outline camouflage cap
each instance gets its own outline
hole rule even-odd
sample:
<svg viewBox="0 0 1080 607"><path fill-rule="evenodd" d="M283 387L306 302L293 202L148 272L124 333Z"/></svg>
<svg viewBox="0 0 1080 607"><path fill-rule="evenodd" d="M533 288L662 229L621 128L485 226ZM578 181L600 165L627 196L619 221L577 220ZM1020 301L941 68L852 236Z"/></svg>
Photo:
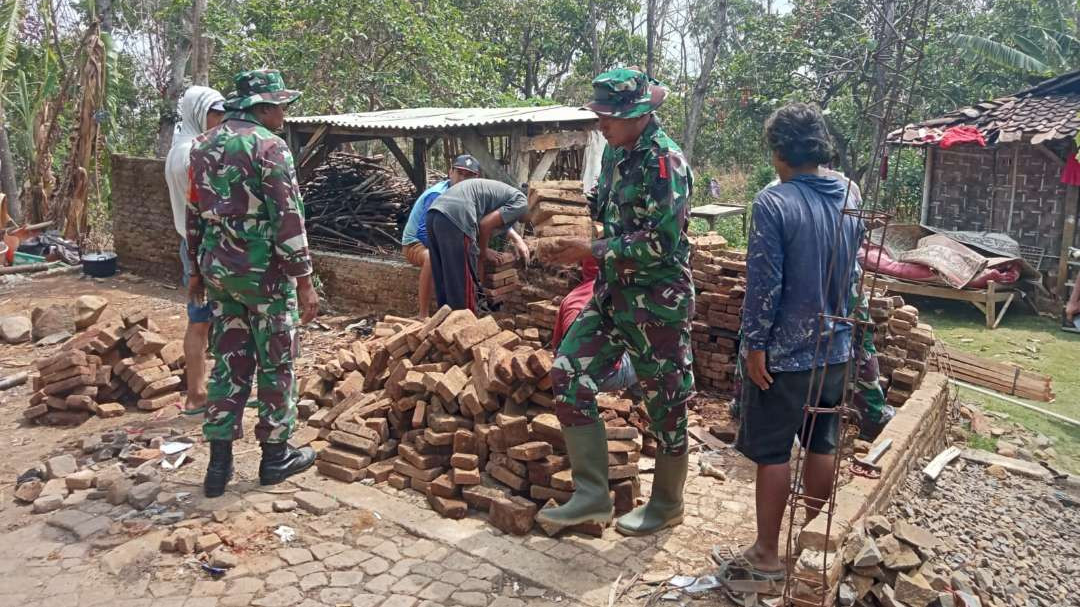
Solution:
<svg viewBox="0 0 1080 607"><path fill-rule="evenodd" d="M620 68L601 73L592 81L593 91L593 100L584 107L600 115L626 119L639 117L652 112L661 106L667 95L667 89L657 81L638 70L626 68Z"/></svg>
<svg viewBox="0 0 1080 607"><path fill-rule="evenodd" d="M234 77L235 90L225 104L227 109L234 110L243 110L262 103L278 104L289 104L297 100L301 95L300 91L286 89L280 70L264 70L243 71Z"/></svg>

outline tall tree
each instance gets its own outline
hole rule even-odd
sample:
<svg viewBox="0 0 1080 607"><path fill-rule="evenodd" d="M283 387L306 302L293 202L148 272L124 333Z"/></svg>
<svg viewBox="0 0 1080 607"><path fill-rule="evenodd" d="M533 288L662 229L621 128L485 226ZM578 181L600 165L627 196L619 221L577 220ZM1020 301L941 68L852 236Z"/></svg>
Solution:
<svg viewBox="0 0 1080 607"><path fill-rule="evenodd" d="M204 34L203 22L207 7L207 0L193 0L192 13L192 80L195 85L208 86L209 81L210 41Z"/></svg>
<svg viewBox="0 0 1080 607"><path fill-rule="evenodd" d="M693 162L694 150L705 99L710 87L711 77L718 57L724 44L724 38L727 26L728 0L711 0L707 3L706 16L708 25L706 41L698 74L691 93L690 103L682 138L684 150L688 162Z"/></svg>
<svg viewBox="0 0 1080 607"><path fill-rule="evenodd" d="M655 76L655 70L657 34L657 4L658 0L647 0L646 17L646 73L651 76Z"/></svg>
<svg viewBox="0 0 1080 607"><path fill-rule="evenodd" d="M19 203L19 188L16 179L14 161L8 134L7 123L2 96L5 90L3 78L3 72L14 66L14 56L16 48L16 35L22 11L22 0L7 0L0 8L0 69L0 186L7 200L9 212L15 220L21 219L21 209Z"/></svg>
<svg viewBox="0 0 1080 607"><path fill-rule="evenodd" d="M589 19L588 32L589 30L591 53L591 76L597 76L602 70L601 56L599 42L599 22L597 12L597 0L589 0L588 9Z"/></svg>

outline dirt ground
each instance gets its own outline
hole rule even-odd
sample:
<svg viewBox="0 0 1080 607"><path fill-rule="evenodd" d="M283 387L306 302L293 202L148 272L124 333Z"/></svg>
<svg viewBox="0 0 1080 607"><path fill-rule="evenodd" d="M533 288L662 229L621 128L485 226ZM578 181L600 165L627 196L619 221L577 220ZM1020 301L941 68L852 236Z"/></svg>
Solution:
<svg viewBox="0 0 1080 607"><path fill-rule="evenodd" d="M623 538L610 527L600 539L571 534L556 541L536 533L522 538L501 534L476 513L459 522L440 518L418 494L382 485L345 484L319 476L313 469L274 489L257 486L258 446L249 436L236 447L236 474L227 495L210 501L201 497L201 481L207 455L198 419L180 416L174 407L150 413L130 408L121 418L92 418L75 428L36 426L23 418L31 387L27 384L0 393L0 435L6 448L0 452L0 541L20 547L10 555L0 555L0 574L28 566L28 576L7 581L0 575L0 605L93 605L106 598L130 600L139 605L305 605L400 605L477 605L606 604L610 585L639 571L634 587L623 588L617 605L645 604L664 575L712 573L708 546L745 545L753 536L753 468L729 447L708 455L711 464L727 473L723 482L699 473L695 454L687 487L687 519L683 525L648 538ZM83 541L57 527L56 516L34 514L12 498L16 476L54 455L77 452L80 439L122 427L129 436L168 429L196 440L190 463L166 475L163 489L189 495L182 506L188 521L213 530L210 513L228 518L221 528L242 563L221 582L211 580L180 555L161 553L152 544L153 558L107 573L108 566L157 541L160 526L131 512L97 510L100 500L57 511L66 516L110 516L114 522L107 535ZM105 280L72 275L40 278L0 286L0 316L29 313L34 306L71 303L80 295L98 295L109 301L103 321L137 310L147 312L168 339L181 339L186 322L183 291L172 285L124 273ZM344 329L360 317L333 314L332 309L302 331L297 373L301 377L356 336ZM298 491L316 491L332 497L343 507L325 515L270 512L268 503ZM60 346L0 345L0 377L31 368L33 360L58 351ZM696 414L702 427L730 422L725 400L699 397ZM271 531L282 523L297 527L303 559L310 548L317 561L294 565L295 548L283 548ZM354 549L335 557L324 551L327 543ZM642 473L643 493L649 494L651 473ZM706 599L705 604L724 604L717 594ZM53 579L60 574L74 589Z"/></svg>
<svg viewBox="0 0 1080 607"><path fill-rule="evenodd" d="M159 326L161 334L170 339L182 339L186 325L185 292L176 286L121 272L112 278L102 279L68 275L34 279L0 287L0 317L17 314L28 316L33 307L71 303L81 295L97 295L110 302L98 322L116 318L133 311L146 311ZM29 425L22 415L31 391L28 384L0 393L0 430L6 449L0 457L0 500L8 505L15 478L33 464L65 450L82 437L122 427L130 434L155 428L176 428L191 436L200 436L199 419L178 416L175 407L147 414L130 407L124 416L107 420L94 416L78 428ZM323 314L317 323L302 329L302 355L297 364L297 374L303 376L317 361L317 355L331 356L348 337L342 327L356 318ZM40 347L30 343L15 345L0 345L0 377L31 369L33 361L58 351L62 345ZM9 527L22 524L18 517L10 518L13 509L0 507L0 524ZM201 466L186 466L183 472L190 473Z"/></svg>

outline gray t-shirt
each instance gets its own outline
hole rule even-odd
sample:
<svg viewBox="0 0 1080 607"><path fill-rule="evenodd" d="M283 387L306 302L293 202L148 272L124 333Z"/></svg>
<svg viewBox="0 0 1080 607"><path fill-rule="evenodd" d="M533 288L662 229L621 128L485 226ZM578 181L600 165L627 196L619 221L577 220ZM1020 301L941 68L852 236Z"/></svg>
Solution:
<svg viewBox="0 0 1080 607"><path fill-rule="evenodd" d="M445 216L470 239L476 240L479 223L482 218L498 209L504 226L509 227L525 215L528 209L527 197L519 190L500 181L473 177L449 188L432 203L429 211L438 211Z"/></svg>

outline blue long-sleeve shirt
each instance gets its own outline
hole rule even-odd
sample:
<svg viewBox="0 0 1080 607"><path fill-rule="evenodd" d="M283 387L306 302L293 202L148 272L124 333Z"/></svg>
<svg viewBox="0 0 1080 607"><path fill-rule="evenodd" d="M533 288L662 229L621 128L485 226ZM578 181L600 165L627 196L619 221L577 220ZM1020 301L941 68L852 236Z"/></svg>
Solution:
<svg viewBox="0 0 1080 607"><path fill-rule="evenodd" d="M787 182L765 189L757 195L754 202L747 257L747 284L742 320L743 349L765 350L769 372L794 372L847 361L850 355L852 328L850 324L826 319L821 333L819 315L847 316L851 284L857 275L856 254L863 228L859 219L841 213L843 207L854 208L856 195L848 191L846 180L814 175L800 175Z"/></svg>
<svg viewBox="0 0 1080 607"><path fill-rule="evenodd" d="M411 210L402 234L402 245L406 246L418 242L422 243L426 247L430 248L426 228L426 213L436 198L447 190L450 186L449 180L443 180L427 188L416 200Z"/></svg>

